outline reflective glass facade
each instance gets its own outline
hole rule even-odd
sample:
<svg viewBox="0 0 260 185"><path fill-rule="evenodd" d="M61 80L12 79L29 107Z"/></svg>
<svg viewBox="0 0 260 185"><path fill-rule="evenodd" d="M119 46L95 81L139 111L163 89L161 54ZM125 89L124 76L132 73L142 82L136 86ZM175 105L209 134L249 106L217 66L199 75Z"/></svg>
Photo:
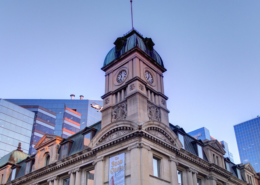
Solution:
<svg viewBox="0 0 260 185"><path fill-rule="evenodd" d="M40 106L30 105L24 105L26 106L22 106L22 107L35 113L35 117L33 127L31 139L30 144L29 154L32 155L36 153L36 151L34 148L34 147L40 140L45 134L49 134L53 135L54 133L56 118L56 113L53 112Z"/></svg>
<svg viewBox="0 0 260 185"><path fill-rule="evenodd" d="M67 99L8 99L6 100L14 103L18 105L37 105L56 113L56 118L54 134L60 136L62 136L62 132L64 119L65 107L72 109L81 114L80 125L80 129L82 129L95 123L101 120L101 113L96 111L96 110L91 107L91 104L98 104L103 106L103 101L99 100L92 100L84 99L86 100L73 99L75 100Z"/></svg>
<svg viewBox="0 0 260 185"><path fill-rule="evenodd" d="M240 157L241 163L248 163L248 162L252 165L256 172L260 172L260 117L257 117L257 118L238 124L234 126L235 133Z"/></svg>
<svg viewBox="0 0 260 185"><path fill-rule="evenodd" d="M28 153L29 151L29 147L31 138L34 119L35 113L9 102L2 99L0 99L0 157L1 157L17 149L19 142L21 142L21 147L23 151L23 152Z"/></svg>
<svg viewBox="0 0 260 185"><path fill-rule="evenodd" d="M80 131L81 115L80 113L76 112L76 110L71 109L67 107L65 107L64 117L63 120L62 137L65 138L66 138Z"/></svg>
<svg viewBox="0 0 260 185"><path fill-rule="evenodd" d="M210 140L214 140L216 139L211 136L210 137L210 132L207 128L203 127L188 133L190 135L199 140L206 140L204 139ZM220 143L225 151L226 151L226 155L225 153L224 157L228 157L232 162L234 162L233 158L233 154L229 151L228 144L224 141L220 141Z"/></svg>

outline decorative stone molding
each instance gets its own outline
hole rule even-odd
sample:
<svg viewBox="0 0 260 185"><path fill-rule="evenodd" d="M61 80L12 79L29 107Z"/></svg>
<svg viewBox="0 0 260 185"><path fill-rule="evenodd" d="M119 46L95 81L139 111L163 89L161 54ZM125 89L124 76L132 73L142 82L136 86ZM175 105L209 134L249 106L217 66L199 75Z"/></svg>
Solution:
<svg viewBox="0 0 260 185"><path fill-rule="evenodd" d="M135 84L131 84L130 87L130 91L134 89L135 89Z"/></svg>
<svg viewBox="0 0 260 185"><path fill-rule="evenodd" d="M91 164L94 166L99 162L104 160L104 157L102 156L100 157L99 157Z"/></svg>
<svg viewBox="0 0 260 185"><path fill-rule="evenodd" d="M174 142L173 138L169 137L171 136L167 134L163 129L156 127L149 127L144 130L146 131L154 136L158 137L159 138L165 142L172 144L174 143Z"/></svg>
<svg viewBox="0 0 260 185"><path fill-rule="evenodd" d="M163 104L165 106L166 105L166 101L163 99L161 99L162 106Z"/></svg>
<svg viewBox="0 0 260 185"><path fill-rule="evenodd" d="M147 106L148 112L148 116L149 120L158 121L160 122L161 121L161 117L160 112L158 107L150 103L147 104L148 108Z"/></svg>
<svg viewBox="0 0 260 185"><path fill-rule="evenodd" d="M177 158L169 157L169 161L172 162L174 162L176 165L177 167L179 164L179 162L175 159Z"/></svg>
<svg viewBox="0 0 260 185"><path fill-rule="evenodd" d="M145 87L141 84L139 84L139 88L142 92L144 88Z"/></svg>
<svg viewBox="0 0 260 185"><path fill-rule="evenodd" d="M121 103L117 105L113 108L112 115L112 122L120 120L125 120L127 116L127 102L122 102L124 103Z"/></svg>
<svg viewBox="0 0 260 185"><path fill-rule="evenodd" d="M107 98L105 100L105 104L109 104L110 100L111 99Z"/></svg>
<svg viewBox="0 0 260 185"><path fill-rule="evenodd" d="M209 176L207 176L206 179L208 180L212 180L216 181L219 180L215 177L211 175Z"/></svg>

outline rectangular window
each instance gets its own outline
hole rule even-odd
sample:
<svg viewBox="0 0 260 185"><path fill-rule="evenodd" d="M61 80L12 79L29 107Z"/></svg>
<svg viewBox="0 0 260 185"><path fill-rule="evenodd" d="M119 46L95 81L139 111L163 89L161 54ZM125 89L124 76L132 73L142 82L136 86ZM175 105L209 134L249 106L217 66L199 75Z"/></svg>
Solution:
<svg viewBox="0 0 260 185"><path fill-rule="evenodd" d="M16 176L16 168L12 170L12 173L11 180L14 180Z"/></svg>
<svg viewBox="0 0 260 185"><path fill-rule="evenodd" d="M31 161L27 162L26 165L25 174L29 174L31 170Z"/></svg>
<svg viewBox="0 0 260 185"><path fill-rule="evenodd" d="M216 163L215 160L215 154L213 154L213 159L214 165Z"/></svg>
<svg viewBox="0 0 260 185"><path fill-rule="evenodd" d="M154 176L159 177L160 177L160 160L159 159L154 157L153 160L153 172Z"/></svg>
<svg viewBox="0 0 260 185"><path fill-rule="evenodd" d="M226 163L226 167L227 171L230 171L230 168L229 163L226 162L225 165Z"/></svg>
<svg viewBox="0 0 260 185"><path fill-rule="evenodd" d="M241 176L240 171L237 167L236 171L237 169L238 178L241 179Z"/></svg>
<svg viewBox="0 0 260 185"><path fill-rule="evenodd" d="M96 171L92 170L87 172L87 176L86 185L94 185L94 172Z"/></svg>
<svg viewBox="0 0 260 185"><path fill-rule="evenodd" d="M183 146L184 150L185 149L184 136L183 135L178 133L178 137Z"/></svg>
<svg viewBox="0 0 260 185"><path fill-rule="evenodd" d="M200 145L196 145L198 146L198 153L199 157L203 159L203 151L201 146Z"/></svg>
<svg viewBox="0 0 260 185"><path fill-rule="evenodd" d="M65 179L63 181L63 185L69 185L70 183L70 178Z"/></svg>
<svg viewBox="0 0 260 185"><path fill-rule="evenodd" d="M201 179L198 178L197 181L197 185L201 185L202 184Z"/></svg>
<svg viewBox="0 0 260 185"><path fill-rule="evenodd" d="M178 181L178 185L182 185L183 184L182 181L182 172L178 170L177 169Z"/></svg>
<svg viewBox="0 0 260 185"><path fill-rule="evenodd" d="M217 165L219 165L219 163L218 156L216 156Z"/></svg>

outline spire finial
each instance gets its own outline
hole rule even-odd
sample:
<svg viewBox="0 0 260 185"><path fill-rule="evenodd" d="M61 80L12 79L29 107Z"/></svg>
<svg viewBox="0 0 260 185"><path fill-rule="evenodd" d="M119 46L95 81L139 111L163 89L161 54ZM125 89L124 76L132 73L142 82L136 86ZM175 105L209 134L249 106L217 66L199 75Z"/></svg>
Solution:
<svg viewBox="0 0 260 185"><path fill-rule="evenodd" d="M132 26L132 31L134 29L133 24L133 15L132 4L132 0L130 0L131 6L131 14Z"/></svg>
<svg viewBox="0 0 260 185"><path fill-rule="evenodd" d="M17 152L18 151L24 152L21 150L21 142L20 141L17 148Z"/></svg>

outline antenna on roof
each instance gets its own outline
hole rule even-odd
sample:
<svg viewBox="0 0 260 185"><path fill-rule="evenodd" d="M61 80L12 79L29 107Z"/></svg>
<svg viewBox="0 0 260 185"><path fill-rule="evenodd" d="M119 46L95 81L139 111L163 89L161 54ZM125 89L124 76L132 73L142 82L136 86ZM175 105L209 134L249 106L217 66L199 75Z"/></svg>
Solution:
<svg viewBox="0 0 260 185"><path fill-rule="evenodd" d="M131 14L132 26L132 31L134 29L133 24L133 15L132 4L132 0L130 0L131 6Z"/></svg>

